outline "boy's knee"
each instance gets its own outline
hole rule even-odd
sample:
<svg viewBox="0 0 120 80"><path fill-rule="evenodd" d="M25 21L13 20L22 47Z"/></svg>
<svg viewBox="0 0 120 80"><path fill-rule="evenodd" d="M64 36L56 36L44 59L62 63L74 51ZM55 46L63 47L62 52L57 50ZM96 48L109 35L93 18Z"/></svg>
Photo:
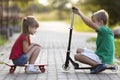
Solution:
<svg viewBox="0 0 120 80"><path fill-rule="evenodd" d="M76 54L73 56L75 57L73 58L77 61L79 57L78 56L80 55Z"/></svg>
<svg viewBox="0 0 120 80"><path fill-rule="evenodd" d="M84 51L84 49L80 48L79 47L76 51L76 53L80 53Z"/></svg>

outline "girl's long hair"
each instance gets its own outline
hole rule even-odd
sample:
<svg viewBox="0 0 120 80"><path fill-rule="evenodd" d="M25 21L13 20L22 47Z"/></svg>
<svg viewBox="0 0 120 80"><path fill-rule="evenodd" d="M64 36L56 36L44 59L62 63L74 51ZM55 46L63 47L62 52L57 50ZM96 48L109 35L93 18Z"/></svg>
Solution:
<svg viewBox="0 0 120 80"><path fill-rule="evenodd" d="M39 23L38 22L35 18L36 17L31 16L27 16L26 18L25 16L22 22L22 33L27 34L29 34L29 32L28 28L31 26L32 27L37 27L35 28L39 27Z"/></svg>

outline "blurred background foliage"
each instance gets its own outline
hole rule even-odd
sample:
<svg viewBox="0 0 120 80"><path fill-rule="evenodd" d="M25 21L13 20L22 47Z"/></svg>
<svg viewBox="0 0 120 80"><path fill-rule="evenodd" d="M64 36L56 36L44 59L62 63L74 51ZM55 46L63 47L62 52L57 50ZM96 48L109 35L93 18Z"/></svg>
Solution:
<svg viewBox="0 0 120 80"><path fill-rule="evenodd" d="M112 29L120 25L120 10L119 12L120 6L120 0L47 0L48 1L44 4L40 2L45 1L47 1L45 0L0 0L0 45L3 45L9 38L10 37L15 33L13 32L20 32L21 20L24 16L31 15L35 16L39 21L64 21L70 24L71 19L71 15L72 11L71 10L72 6L75 6L79 8L82 12L86 14L86 16L91 17L92 13L93 13L98 10L103 9L104 9L108 12L109 16L109 22L108 24L110 27ZM88 27L84 23L80 18L80 17L76 15L75 17L74 26L74 30L82 32L83 31L94 31ZM119 45L120 41L118 38L115 42L116 46L116 54L119 58Z"/></svg>
<svg viewBox="0 0 120 80"><path fill-rule="evenodd" d="M98 10L103 9L105 9L109 14L109 21L108 25L113 29L115 27L120 25L120 10L119 12L120 4L119 6L120 0L86 0L0 0L0 10L1 8L0 17L1 22L0 25L1 29L3 28L6 27L5 30L10 31L6 33L11 32L11 31L6 29L10 28L13 31L17 32L13 29L16 29L18 33L20 30L21 19L25 16L29 15L33 15L40 21L64 21L70 24L71 18L71 12L72 14L71 8L72 6L76 6L77 7L87 15L85 16L91 17L92 13L93 13ZM75 17L74 26L74 30L79 31L94 31L88 27L84 23L80 18L80 17L76 15ZM41 2L43 1L47 1L47 3L43 4ZM2 32L2 33L4 33L6 32ZM0 32L1 35L1 32L2 30ZM5 34L7 35L9 34Z"/></svg>
<svg viewBox="0 0 120 80"><path fill-rule="evenodd" d="M41 20L70 20L71 11L71 7L73 6L77 6L80 9L89 17L90 17L92 13L100 9L105 9L109 14L110 18L109 25L113 26L117 24L120 24L119 22L120 20L120 10L119 12L120 4L119 6L120 0L99 0L101 1L97 0L47 0L48 2L48 4L47 5L41 4L40 5L40 1L36 0L3 0L4 3L5 3L4 1L9 1L9 6L10 8L15 7L18 11L19 9L19 13L25 15L29 15L34 14L38 15L38 19ZM1 2L2 0L0 1Z"/></svg>

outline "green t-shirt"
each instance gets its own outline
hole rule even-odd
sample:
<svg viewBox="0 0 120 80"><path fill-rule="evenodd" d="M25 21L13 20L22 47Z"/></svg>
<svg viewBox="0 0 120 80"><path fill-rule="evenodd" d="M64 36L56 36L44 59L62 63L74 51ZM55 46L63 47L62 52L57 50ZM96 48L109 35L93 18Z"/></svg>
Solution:
<svg viewBox="0 0 120 80"><path fill-rule="evenodd" d="M114 36L112 32L108 27L109 26L100 26L100 27L99 31L96 31L97 33L96 45L97 49L96 47L96 52L95 52L99 57L102 61L102 63L111 64L113 63L114 55Z"/></svg>

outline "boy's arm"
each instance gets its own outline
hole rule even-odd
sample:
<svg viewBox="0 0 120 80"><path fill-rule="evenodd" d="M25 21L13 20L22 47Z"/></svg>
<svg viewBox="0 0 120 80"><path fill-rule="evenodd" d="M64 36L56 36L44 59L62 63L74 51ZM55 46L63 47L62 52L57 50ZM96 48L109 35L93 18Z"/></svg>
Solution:
<svg viewBox="0 0 120 80"><path fill-rule="evenodd" d="M79 8L74 7L72 9L74 13L79 15L85 23L86 24L90 27L94 29L95 30L99 30L99 29L98 25L97 25L87 17L78 9Z"/></svg>

